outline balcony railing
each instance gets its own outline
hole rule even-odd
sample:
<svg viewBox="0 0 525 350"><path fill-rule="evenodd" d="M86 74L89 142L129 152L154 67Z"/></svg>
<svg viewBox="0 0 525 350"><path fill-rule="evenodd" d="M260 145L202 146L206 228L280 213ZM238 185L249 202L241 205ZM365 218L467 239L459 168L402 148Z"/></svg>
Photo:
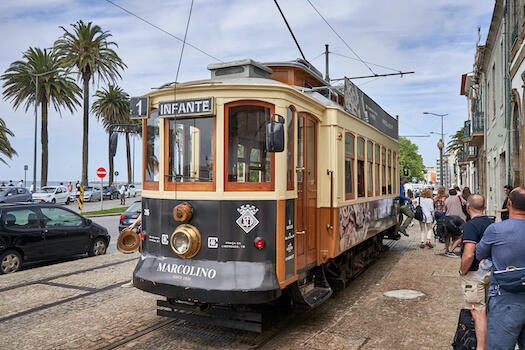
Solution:
<svg viewBox="0 0 525 350"><path fill-rule="evenodd" d="M484 130L484 113L482 112L475 112L473 116L472 123L472 133L479 132L483 132Z"/></svg>
<svg viewBox="0 0 525 350"><path fill-rule="evenodd" d="M468 120L464 122L464 131L463 138L466 139L470 138L471 136L471 120Z"/></svg>
<svg viewBox="0 0 525 350"><path fill-rule="evenodd" d="M459 151L457 154L458 164L465 163L467 162L467 153L464 151Z"/></svg>

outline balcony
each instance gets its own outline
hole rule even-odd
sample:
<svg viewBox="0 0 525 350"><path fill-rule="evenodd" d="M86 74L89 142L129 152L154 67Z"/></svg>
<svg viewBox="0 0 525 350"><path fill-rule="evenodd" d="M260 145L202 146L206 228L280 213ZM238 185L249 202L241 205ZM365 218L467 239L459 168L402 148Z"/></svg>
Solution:
<svg viewBox="0 0 525 350"><path fill-rule="evenodd" d="M469 146L468 149L468 151L466 155L467 157L466 156L467 161L475 161L478 157L479 150L478 147L474 146Z"/></svg>
<svg viewBox="0 0 525 350"><path fill-rule="evenodd" d="M458 163L460 166L464 166L469 164L469 162L467 159L467 152L463 151L459 151L456 156L457 158Z"/></svg>
<svg viewBox="0 0 525 350"><path fill-rule="evenodd" d="M471 146L475 146L479 147L483 145L484 137L484 117L483 112L475 112L472 117L472 119L464 122L464 130L463 141L470 144Z"/></svg>

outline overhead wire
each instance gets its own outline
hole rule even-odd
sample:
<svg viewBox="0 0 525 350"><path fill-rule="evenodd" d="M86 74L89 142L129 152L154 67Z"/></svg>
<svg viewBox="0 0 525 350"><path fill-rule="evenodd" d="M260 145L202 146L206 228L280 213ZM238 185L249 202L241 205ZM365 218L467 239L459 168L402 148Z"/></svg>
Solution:
<svg viewBox="0 0 525 350"><path fill-rule="evenodd" d="M154 24L141 17L136 14L117 4L110 0L105 0L109 3L129 14L144 22L162 32L184 43L184 40L179 38L165 30ZM191 47L209 57L213 59L222 63L223 63L223 61L206 52L191 44L186 42L185 44Z"/></svg>
<svg viewBox="0 0 525 350"><path fill-rule="evenodd" d="M360 58L360 57L348 44L337 32L323 16L311 2L310 0L307 0L308 2L312 7L324 21L329 27L339 38L363 64L369 69L372 74L376 75L376 74L365 61Z"/></svg>

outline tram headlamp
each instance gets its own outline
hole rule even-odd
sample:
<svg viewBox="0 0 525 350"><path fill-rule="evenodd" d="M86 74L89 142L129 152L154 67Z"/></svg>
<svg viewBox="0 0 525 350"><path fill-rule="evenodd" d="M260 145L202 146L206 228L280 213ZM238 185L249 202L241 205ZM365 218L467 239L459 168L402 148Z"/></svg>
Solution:
<svg viewBox="0 0 525 350"><path fill-rule="evenodd" d="M177 227L173 233L170 240L171 247L174 252L179 256L183 258L190 258L196 255L199 251L201 247L201 236L198 230L193 226L188 224L184 224Z"/></svg>

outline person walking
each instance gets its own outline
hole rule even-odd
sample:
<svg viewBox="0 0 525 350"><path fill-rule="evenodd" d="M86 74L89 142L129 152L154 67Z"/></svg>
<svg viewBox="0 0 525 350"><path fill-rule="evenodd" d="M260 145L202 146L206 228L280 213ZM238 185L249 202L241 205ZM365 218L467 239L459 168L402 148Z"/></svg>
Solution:
<svg viewBox="0 0 525 350"><path fill-rule="evenodd" d="M468 201L469 196L471 195L471 191L470 191L469 187L464 187L462 193L461 197L466 201Z"/></svg>
<svg viewBox="0 0 525 350"><path fill-rule="evenodd" d="M124 185L121 182L119 190L120 201L120 205L125 205L125 193L126 189Z"/></svg>
<svg viewBox="0 0 525 350"><path fill-rule="evenodd" d="M506 349L513 350L517 342L520 349L525 349L525 291L515 292L510 292L500 288L494 276L494 272L505 270L508 266L525 267L525 187L519 187L510 192L508 202L509 219L501 222L494 223L487 228L482 238L476 247L476 259L481 260L491 257L493 262L487 307L487 349L495 350Z"/></svg>
<svg viewBox="0 0 525 350"><path fill-rule="evenodd" d="M434 218L436 222L442 217L445 216L445 208L444 210L445 201L447 198L446 194L445 189L444 187L440 187L437 192L437 194L434 198Z"/></svg>
<svg viewBox="0 0 525 350"><path fill-rule="evenodd" d="M450 196L446 199L444 207L445 211L445 216L458 216L464 223L466 220L466 216L463 210L462 206L466 205L466 201L459 196L454 188L449 191ZM452 235L448 235L445 239L445 255L452 257L460 257L452 251L461 243L461 235L454 235L454 240L451 245Z"/></svg>
<svg viewBox="0 0 525 350"><path fill-rule="evenodd" d="M399 220L397 225L399 233L400 231L404 236L409 236L405 229L409 226L413 219L414 215L413 211L406 205L411 203L411 200L405 196L405 190L404 186L407 182L406 177L401 177L400 182L399 210ZM403 223L403 215L407 216Z"/></svg>
<svg viewBox="0 0 525 350"><path fill-rule="evenodd" d="M419 221L421 233L421 249L425 248L425 245L432 250L433 246L431 243L434 203L432 199L432 190L429 188L424 188L421 193L419 197L414 201L414 206L420 205L422 209L423 216L423 220Z"/></svg>
<svg viewBox="0 0 525 350"><path fill-rule="evenodd" d="M508 201L510 192L513 190L512 186L508 185L506 185L505 187L504 185L504 190L506 197L503 203L502 208L503 209L496 209L495 212L497 213L501 213L501 221L507 220L509 217L509 213L507 205L508 205Z"/></svg>
<svg viewBox="0 0 525 350"><path fill-rule="evenodd" d="M22 180L21 179L17 185L17 187L24 187L24 181Z"/></svg>
<svg viewBox="0 0 525 350"><path fill-rule="evenodd" d="M68 192L71 193L72 193L73 187L72 183L70 181L67 186Z"/></svg>
<svg viewBox="0 0 525 350"><path fill-rule="evenodd" d="M475 325L475 331L477 342L477 350L486 350L486 324L487 320L486 305L490 282L490 274L486 274L485 279L481 280L476 276L480 261L476 259L476 246L482 238L486 228L494 222L484 214L485 208L485 201L482 195L476 194L468 195L467 208L471 218L464 226L461 248L461 262L459 272L461 286L463 293L465 304L463 308L470 309Z"/></svg>

